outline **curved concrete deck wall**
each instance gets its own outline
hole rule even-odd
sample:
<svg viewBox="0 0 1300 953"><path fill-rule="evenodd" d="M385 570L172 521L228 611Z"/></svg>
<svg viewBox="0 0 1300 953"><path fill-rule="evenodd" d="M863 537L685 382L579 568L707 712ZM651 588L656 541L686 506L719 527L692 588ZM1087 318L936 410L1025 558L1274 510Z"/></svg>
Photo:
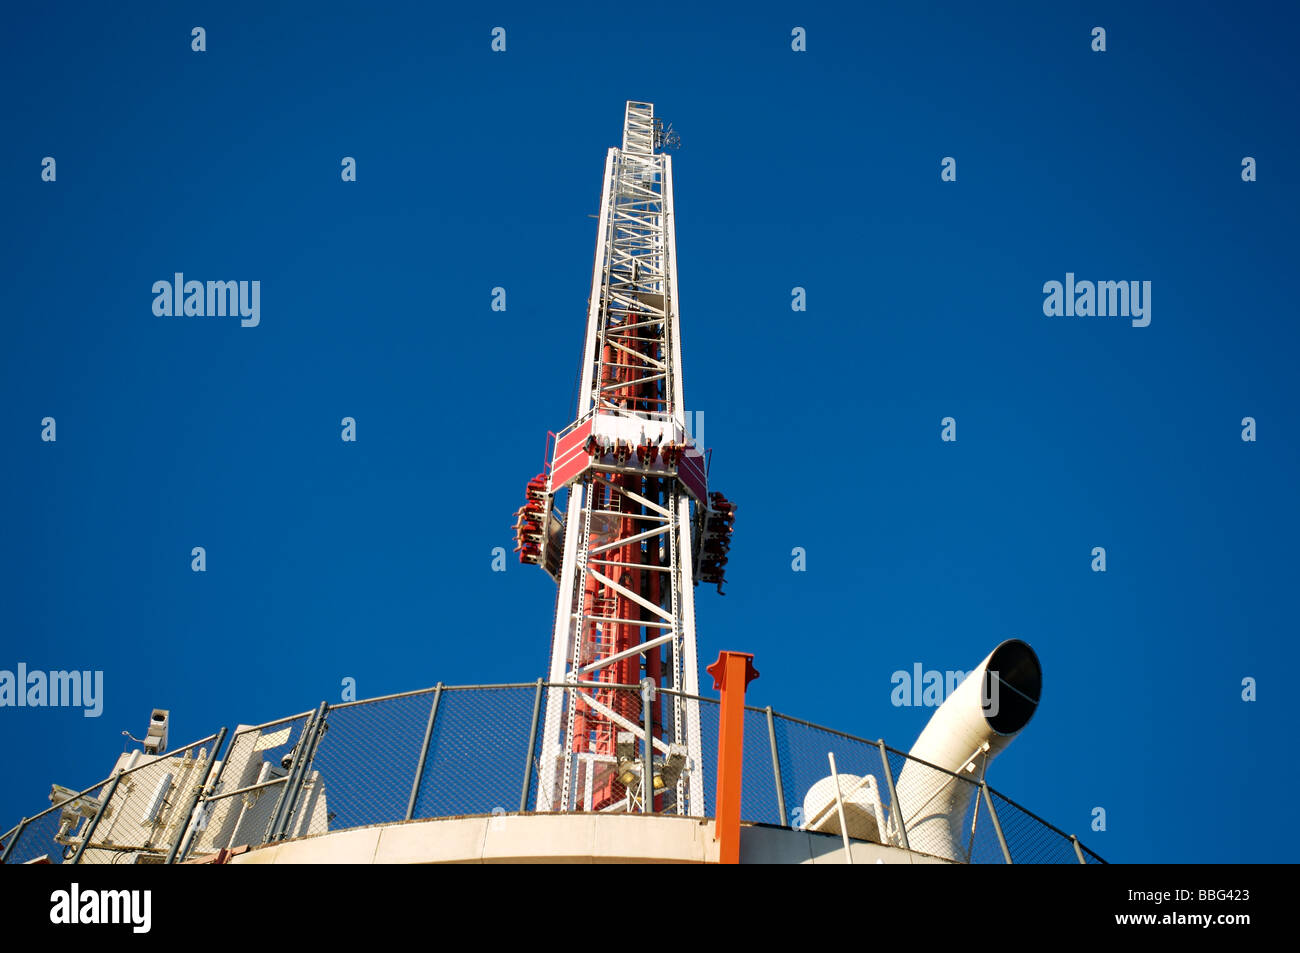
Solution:
<svg viewBox="0 0 1300 953"><path fill-rule="evenodd" d="M286 841L235 856L229 863L309 864L326 863L361 864L412 863L717 863L718 849L713 837L713 821L672 816L592 814L516 814L449 818L366 827ZM742 828L740 859L742 863L846 863L840 837L774 827L746 826ZM853 863L945 863L937 858L866 842L852 842Z"/></svg>

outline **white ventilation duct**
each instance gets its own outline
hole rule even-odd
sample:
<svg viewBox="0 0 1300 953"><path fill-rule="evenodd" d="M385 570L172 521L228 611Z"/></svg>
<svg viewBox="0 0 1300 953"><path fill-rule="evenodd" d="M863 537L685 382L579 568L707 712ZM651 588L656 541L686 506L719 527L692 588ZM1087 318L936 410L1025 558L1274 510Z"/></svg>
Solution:
<svg viewBox="0 0 1300 953"><path fill-rule="evenodd" d="M1010 744L1032 717L1041 696L1042 668L1030 645L1015 638L1001 643L970 673L935 712L908 755L925 763L909 760L896 780L895 824L900 816L905 824L910 849L960 862L968 861L969 826L964 823L972 797L988 763ZM969 781L961 781L946 772L958 773ZM989 823L986 815L981 815L980 823Z"/></svg>

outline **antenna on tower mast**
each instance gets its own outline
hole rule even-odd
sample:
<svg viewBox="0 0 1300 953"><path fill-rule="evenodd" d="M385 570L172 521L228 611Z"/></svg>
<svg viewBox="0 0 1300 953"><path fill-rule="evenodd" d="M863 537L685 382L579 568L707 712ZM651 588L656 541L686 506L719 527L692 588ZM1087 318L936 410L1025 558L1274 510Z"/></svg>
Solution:
<svg viewBox="0 0 1300 953"><path fill-rule="evenodd" d="M677 150L681 144L680 136L674 130L671 123L667 123L662 117L654 117L654 142L656 150L669 149Z"/></svg>

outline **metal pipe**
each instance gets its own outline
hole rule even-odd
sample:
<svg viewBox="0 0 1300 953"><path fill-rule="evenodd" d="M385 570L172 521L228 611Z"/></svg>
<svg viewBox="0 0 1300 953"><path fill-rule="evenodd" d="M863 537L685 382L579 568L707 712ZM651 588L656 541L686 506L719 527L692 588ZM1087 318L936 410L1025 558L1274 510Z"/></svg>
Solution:
<svg viewBox="0 0 1300 953"><path fill-rule="evenodd" d="M300 804L307 774L315 758L319 743L328 727L328 713L332 707L326 702L322 702L315 725L311 733L305 755L302 759L302 767L298 777L298 783L291 793L292 797L282 823L281 840L287 833Z"/></svg>
<svg viewBox="0 0 1300 953"><path fill-rule="evenodd" d="M775 789L781 826L785 827L789 826L785 801L782 776L774 724L774 715L773 710L769 704L765 709L773 768Z"/></svg>
<svg viewBox="0 0 1300 953"><path fill-rule="evenodd" d="M0 865L6 864L11 853L14 847L20 838L28 823L28 818L23 817L17 826L9 832L13 836L6 840L3 850L0 854Z"/></svg>
<svg viewBox="0 0 1300 953"><path fill-rule="evenodd" d="M897 778L896 808L899 821L908 827L913 849L958 862L968 861L962 822L977 782L965 780L965 769L982 751L985 766L1014 740L1035 713L1041 695L1042 675L1039 660L1029 644L1015 638L999 644L960 684L936 710L907 756L908 760Z"/></svg>
<svg viewBox="0 0 1300 953"><path fill-rule="evenodd" d="M529 792L531 785L533 765L533 756L536 746L543 686L543 679L539 677L536 683L536 691L532 715L528 747L526 753L524 773L519 810L520 814L526 812Z"/></svg>
<svg viewBox="0 0 1300 953"><path fill-rule="evenodd" d="M654 800L655 792L653 768L653 744L652 709L651 705L654 689L653 683L647 678L642 684L641 696L642 700L644 731L642 783L643 813L650 814L654 813Z"/></svg>
<svg viewBox="0 0 1300 953"><path fill-rule="evenodd" d="M1009 866L1013 862L1010 851L992 801L987 783L981 782L980 787L983 793L984 799L989 811L990 817L1006 862Z"/></svg>
<svg viewBox="0 0 1300 953"><path fill-rule="evenodd" d="M74 865L78 865L93 834L104 814L125 772L119 772L113 776L107 791L103 796L95 815L83 835L82 840L75 853L70 863Z"/></svg>
<svg viewBox="0 0 1300 953"><path fill-rule="evenodd" d="M187 840L192 817L212 773L218 754L226 736L227 729L224 725L216 735L209 759L200 782L194 786L193 793L185 810L183 819L171 848L167 855L165 863L170 864L174 863L183 841Z"/></svg>
<svg viewBox="0 0 1300 953"><path fill-rule="evenodd" d="M298 797L306 766L310 761L311 751L329 706L327 702L322 701L313 717L304 728L298 744L298 749L294 757L287 784L274 817L268 844L284 838Z"/></svg>
<svg viewBox="0 0 1300 953"><path fill-rule="evenodd" d="M426 761L443 688L443 684L439 680L434 689L434 694L424 736L420 755L408 802L405 820L413 820L414 813L425 768Z"/></svg>
<svg viewBox="0 0 1300 953"><path fill-rule="evenodd" d="M778 717L790 723L810 728L851 741L869 745L876 745L875 741L831 728L809 721L781 713L773 713ZM745 706L750 710L763 710L749 706ZM695 696L687 696L683 693L675 693L680 694L684 697L697 697ZM712 701L712 699L699 698L704 701Z"/></svg>
<svg viewBox="0 0 1300 953"><path fill-rule="evenodd" d="M1082 865L1086 865L1086 860L1083 854L1078 838L1074 835L1070 835L1070 839L1079 862Z"/></svg>
<svg viewBox="0 0 1300 953"><path fill-rule="evenodd" d="M270 728L300 719L309 717L315 713L315 708L307 711L298 713L261 724L262 725L244 726L242 730L237 730L236 735L232 742L242 735L249 732L258 731L263 732Z"/></svg>
<svg viewBox="0 0 1300 953"><path fill-rule="evenodd" d="M828 756L832 778L834 782L836 809L846 858L845 863L852 865L853 861L850 841L844 812L842 795L840 789L839 778L833 752L828 752Z"/></svg>
<svg viewBox="0 0 1300 953"><path fill-rule="evenodd" d="M610 691L619 691L623 690L640 691L640 684L625 684L609 682L576 680L563 683L553 683L547 687L580 689L584 688L597 688Z"/></svg>
<svg viewBox="0 0 1300 953"><path fill-rule="evenodd" d="M205 802L212 802L246 794L269 787L285 783L289 778L281 777L267 780L230 791L212 795L204 798ZM213 784L213 789L219 782L219 778Z"/></svg>
<svg viewBox="0 0 1300 953"><path fill-rule="evenodd" d="M281 817L290 798L293 784L296 779L301 761L301 755L305 747L307 738L313 726L317 712L312 712L306 718L295 746L291 751L292 759L289 770L285 778L285 786L272 813L270 823L265 836L265 843L272 843L277 839L281 824Z"/></svg>
<svg viewBox="0 0 1300 953"><path fill-rule="evenodd" d="M432 693L437 688L432 686L420 689L329 705L331 711L397 699ZM450 686L440 683L444 692L531 688L536 684L533 680L529 682L472 684ZM307 712L259 727L265 727L305 715L309 715L314 712ZM565 687L562 683L559 687Z"/></svg>
<svg viewBox="0 0 1300 953"><path fill-rule="evenodd" d="M330 710L335 711L340 709L411 697L429 693L433 691L432 686L420 689L370 698L332 704Z"/></svg>
<svg viewBox="0 0 1300 953"><path fill-rule="evenodd" d="M892 771L888 758L888 749L881 738L877 743L879 748L882 761L882 767L890 798L890 815L893 820L898 832L902 849L910 850L906 828L899 802Z"/></svg>
<svg viewBox="0 0 1300 953"><path fill-rule="evenodd" d="M970 828L970 835L967 843L965 856L968 858L972 856L977 828L981 799L977 796L972 812L972 818Z"/></svg>

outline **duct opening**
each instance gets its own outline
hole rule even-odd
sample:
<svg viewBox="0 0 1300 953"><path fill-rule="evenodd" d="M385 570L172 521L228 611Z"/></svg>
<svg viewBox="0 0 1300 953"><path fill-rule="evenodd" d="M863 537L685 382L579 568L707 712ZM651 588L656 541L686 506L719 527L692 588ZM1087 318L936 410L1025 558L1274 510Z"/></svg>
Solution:
<svg viewBox="0 0 1300 953"><path fill-rule="evenodd" d="M985 720L995 732L1005 735L1013 734L1024 728L1037 708L1041 694L1042 675L1040 663L1033 649L1024 641L1013 639L1004 642L997 647L989 658L983 689L985 705Z"/></svg>

